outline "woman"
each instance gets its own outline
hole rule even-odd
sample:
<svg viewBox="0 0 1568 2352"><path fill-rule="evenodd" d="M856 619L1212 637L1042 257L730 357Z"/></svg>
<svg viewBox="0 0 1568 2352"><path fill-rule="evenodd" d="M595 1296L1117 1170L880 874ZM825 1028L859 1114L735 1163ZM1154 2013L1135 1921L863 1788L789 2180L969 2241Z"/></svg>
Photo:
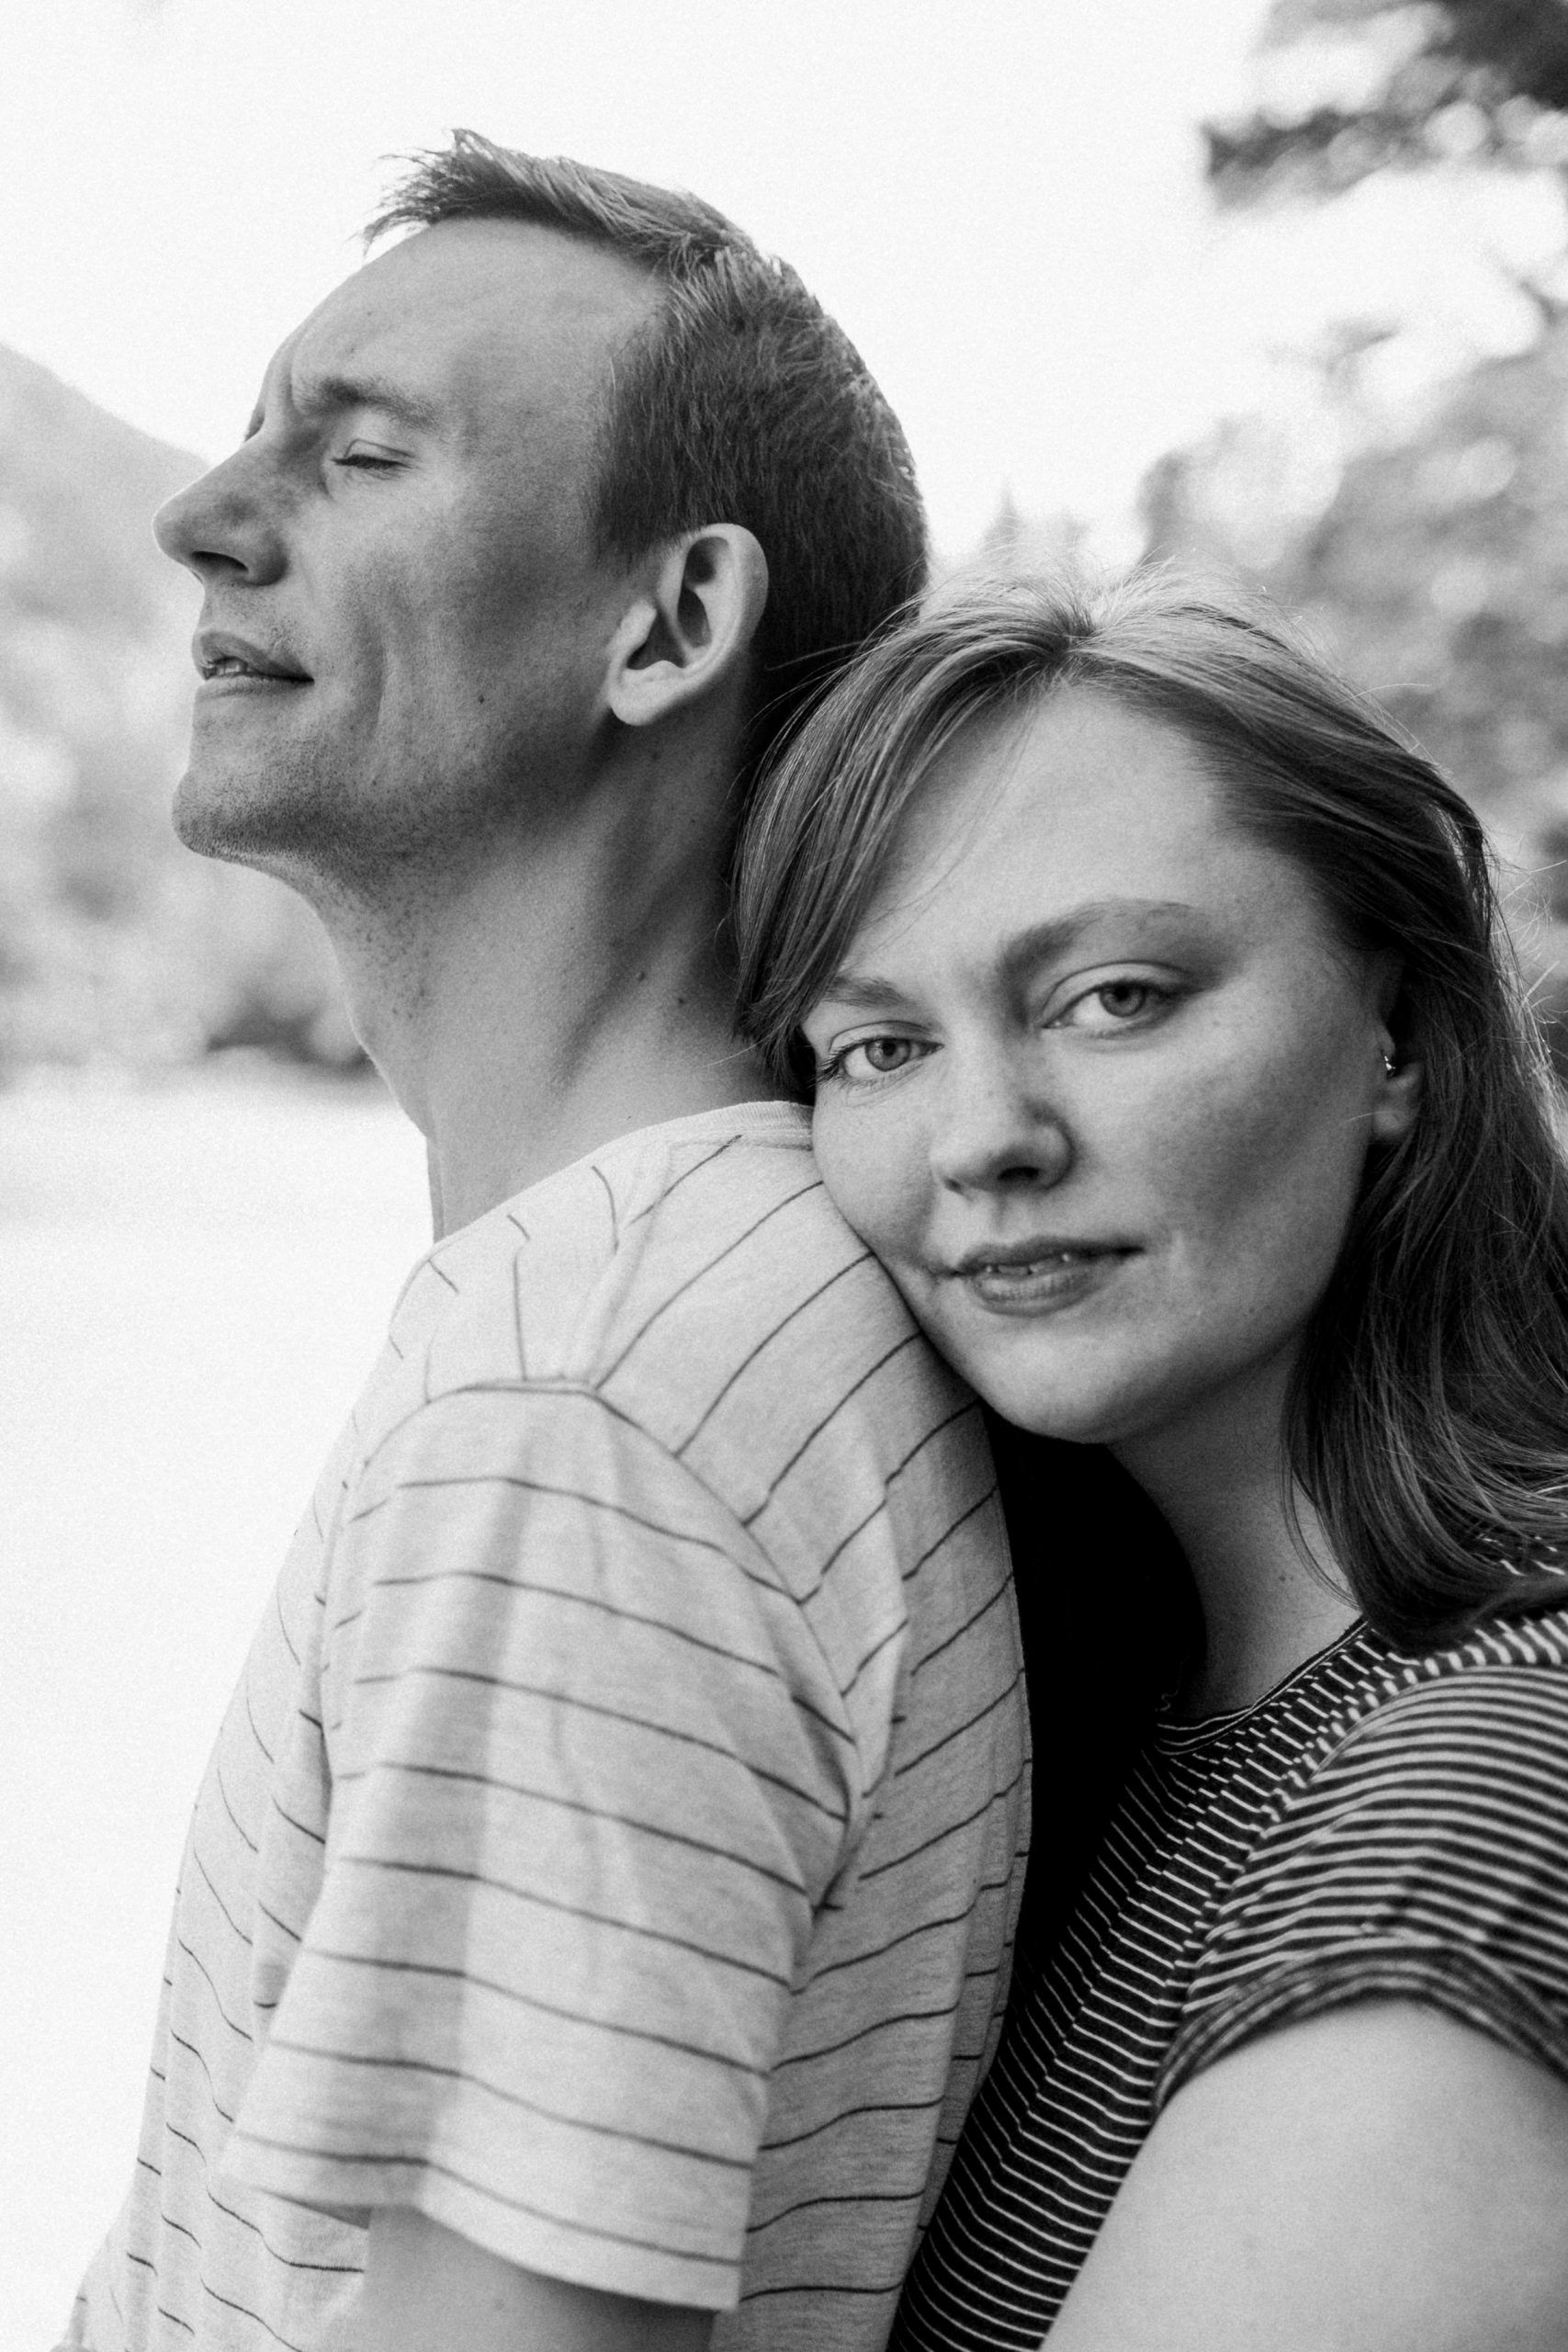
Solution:
<svg viewBox="0 0 1568 2352"><path fill-rule="evenodd" d="M898 2346L1061 2346L1061 2352L1473 2351L1568 2345L1568 1187L1552 1134L1547 1070L1500 946L1481 827L1420 753L1264 616L1154 578L1101 596L1055 583L961 589L879 643L823 702L762 792L743 846L739 901L746 1024L782 1080L811 1096L823 1178L933 1339L1003 1416L1030 1431L1108 1447L1175 1528L1202 1600L1203 1640L1134 1771L1057 1949L1019 1951L1008 2030L902 2301Z"/></svg>

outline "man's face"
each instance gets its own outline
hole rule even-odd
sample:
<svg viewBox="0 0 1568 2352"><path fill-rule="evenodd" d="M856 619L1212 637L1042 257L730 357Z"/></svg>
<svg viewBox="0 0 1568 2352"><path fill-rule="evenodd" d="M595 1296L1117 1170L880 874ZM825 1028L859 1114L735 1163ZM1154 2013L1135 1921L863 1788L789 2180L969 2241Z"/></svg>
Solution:
<svg viewBox="0 0 1568 2352"><path fill-rule="evenodd" d="M479 845L581 770L594 736L604 654L624 605L624 576L593 555L590 517L594 453L615 353L657 307L657 288L639 269L596 247L526 223L477 219L443 223L387 252L340 288L288 339L271 364L251 431L238 451L164 508L155 526L164 550L193 570L205 586L190 763L175 801L176 829L193 848L267 866L297 880Z"/></svg>

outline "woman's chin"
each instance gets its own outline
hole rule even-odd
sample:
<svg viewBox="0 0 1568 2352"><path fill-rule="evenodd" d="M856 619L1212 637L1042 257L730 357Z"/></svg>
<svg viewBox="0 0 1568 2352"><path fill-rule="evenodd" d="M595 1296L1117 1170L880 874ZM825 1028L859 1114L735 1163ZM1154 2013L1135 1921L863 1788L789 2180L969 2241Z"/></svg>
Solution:
<svg viewBox="0 0 1568 2352"><path fill-rule="evenodd" d="M1059 1320L1050 1326L1043 1343L1039 1327L1024 1320L953 1313L951 1295L915 1295L911 1285L905 1295L933 1345L1001 1419L1032 1433L1085 1444L1102 1442L1122 1424L1132 1367L1115 1363L1124 1351L1103 1332L1065 1332Z"/></svg>
<svg viewBox="0 0 1568 2352"><path fill-rule="evenodd" d="M1040 1382L1015 1367L968 1363L960 1367L982 1397L1003 1419L1035 1435L1079 1444L1109 1444L1136 1433L1145 1420L1134 1400L1123 1393L1108 1394L1081 1383Z"/></svg>

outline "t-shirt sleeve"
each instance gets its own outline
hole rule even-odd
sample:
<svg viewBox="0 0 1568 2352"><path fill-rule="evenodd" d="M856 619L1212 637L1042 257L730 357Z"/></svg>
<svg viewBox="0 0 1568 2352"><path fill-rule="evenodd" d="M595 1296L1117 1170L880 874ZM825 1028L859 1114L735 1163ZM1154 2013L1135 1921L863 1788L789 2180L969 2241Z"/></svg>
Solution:
<svg viewBox="0 0 1568 2352"><path fill-rule="evenodd" d="M406 2204L518 2265L612 2291L716 2308L735 2301L753 2163L790 1990L819 1906L866 1810L854 1740L842 1699L801 1614L745 1530L674 1457L594 1393L505 1388L446 1396L420 1410L374 1456L341 1529L323 1628L321 1682L333 1798L321 1888L231 2137L228 2165L255 2188L334 2212Z"/></svg>
<svg viewBox="0 0 1568 2352"><path fill-rule="evenodd" d="M1499 1666L1461 1669L1402 1693L1362 1721L1287 1802L1218 1914L1158 2088L1161 2104L1203 2067L1261 2033L1370 1996L1405 1997L1436 2007L1568 2078L1568 1675L1555 1668Z"/></svg>

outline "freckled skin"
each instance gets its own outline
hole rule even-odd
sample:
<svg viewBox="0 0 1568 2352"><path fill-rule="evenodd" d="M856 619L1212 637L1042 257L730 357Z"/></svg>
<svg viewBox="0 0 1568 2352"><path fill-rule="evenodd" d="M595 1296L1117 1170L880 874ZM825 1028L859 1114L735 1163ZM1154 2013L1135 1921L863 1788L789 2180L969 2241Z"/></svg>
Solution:
<svg viewBox="0 0 1568 2352"><path fill-rule="evenodd" d="M1007 1418L1044 1433L1118 1444L1204 1445L1248 1422L1272 1432L1290 1362L1333 1269L1374 1134L1394 1132L1385 1101L1389 968L1337 945L1296 868L1234 829L1194 748L1174 729L1082 690L1050 699L1024 718L977 722L943 758L906 818L890 868L846 960L846 974L887 987L871 1009L838 983L807 1024L819 1060L869 1036L901 1042L875 1050L904 1066L878 1078L863 1054L818 1089L816 1144L829 1191L889 1269L934 1340ZM1073 1297L999 1312L952 1269L965 1251L1032 1240L1117 1248ZM1044 925L1073 926L1020 962L1018 941Z"/></svg>

